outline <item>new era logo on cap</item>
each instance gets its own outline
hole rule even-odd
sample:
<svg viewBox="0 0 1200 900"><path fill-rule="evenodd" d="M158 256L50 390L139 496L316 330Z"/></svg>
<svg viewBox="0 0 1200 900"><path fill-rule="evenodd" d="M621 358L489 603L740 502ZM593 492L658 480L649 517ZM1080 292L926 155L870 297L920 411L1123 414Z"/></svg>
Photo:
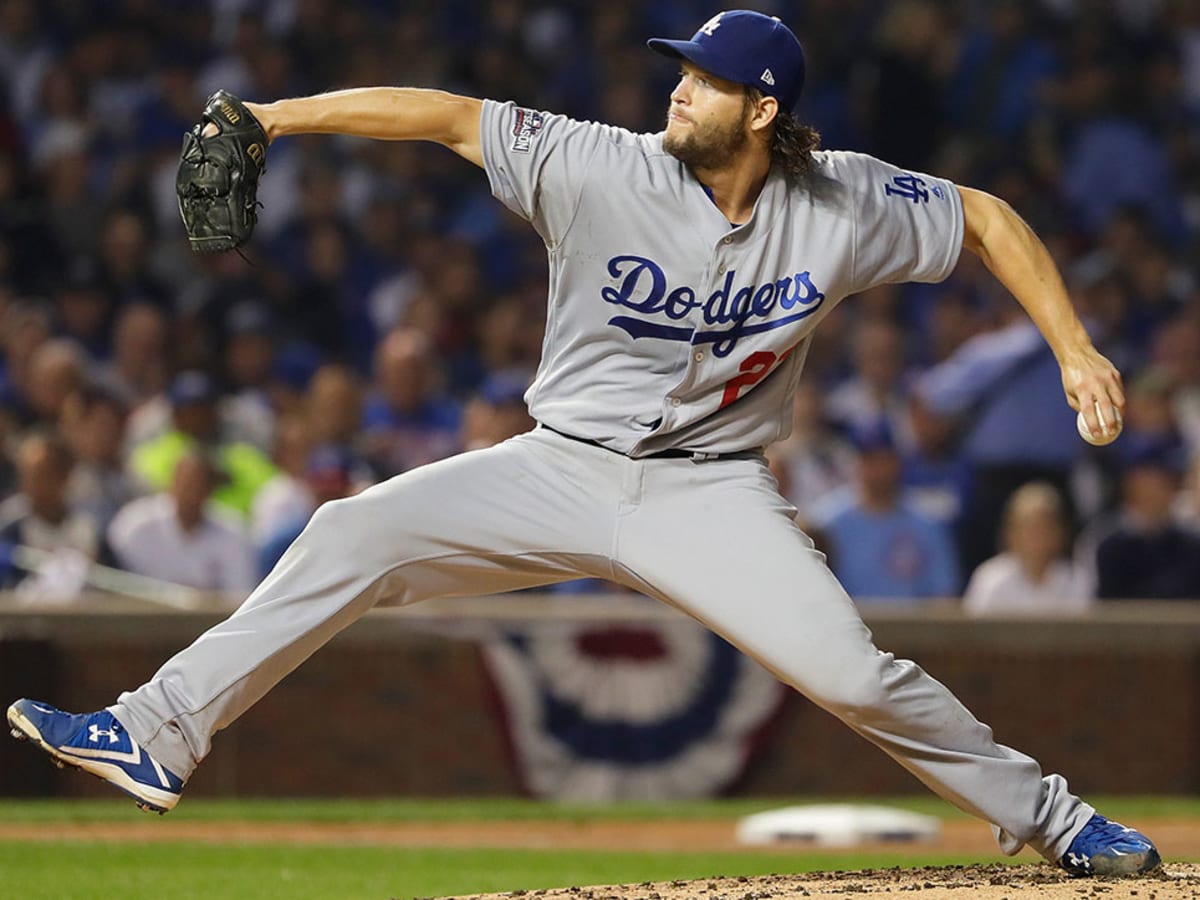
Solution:
<svg viewBox="0 0 1200 900"><path fill-rule="evenodd" d="M795 36L779 19L752 10L728 10L714 15L687 41L654 38L647 42L650 48L666 56L684 59L720 78L755 88L777 99L783 108L791 109L799 99L805 78L805 62L802 48Z"/></svg>

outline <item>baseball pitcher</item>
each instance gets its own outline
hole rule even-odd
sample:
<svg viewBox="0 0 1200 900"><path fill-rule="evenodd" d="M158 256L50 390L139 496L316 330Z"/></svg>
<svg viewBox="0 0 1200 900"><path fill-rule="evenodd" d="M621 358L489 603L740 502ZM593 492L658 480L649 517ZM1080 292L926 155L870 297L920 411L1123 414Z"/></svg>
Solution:
<svg viewBox="0 0 1200 900"><path fill-rule="evenodd" d="M543 358L526 398L538 428L491 448L465 453L403 474L357 496L325 505L244 605L106 710L74 716L37 701L19 700L7 712L12 729L58 760L101 776L153 811L169 811L215 736L318 648L384 598L400 603L527 588L585 576L608 579L678 607L720 634L884 751L947 801L993 824L1001 849L1010 854L1027 845L1074 874L1133 874L1157 867L1160 855L1146 837L1100 816L1032 758L995 742L990 730L917 665L882 652L769 476L762 449L789 431L791 400L815 328L843 298L885 282L944 280L965 247L979 257L1031 315L1060 362L1066 398L1097 435L1118 421L1124 402L1118 371L1091 345L1045 247L1008 205L992 196L858 154L818 150L815 133L792 117L806 75L803 50L780 20L740 9L716 14L688 40L651 40L648 46L680 67L662 133L640 134L517 105L418 89L358 89L258 105L220 94L186 143L180 178L181 211L198 251L238 246L253 226L253 191L265 160L262 144L295 133L322 133L437 142L484 169L495 197L537 229L549 256L548 312Z"/></svg>

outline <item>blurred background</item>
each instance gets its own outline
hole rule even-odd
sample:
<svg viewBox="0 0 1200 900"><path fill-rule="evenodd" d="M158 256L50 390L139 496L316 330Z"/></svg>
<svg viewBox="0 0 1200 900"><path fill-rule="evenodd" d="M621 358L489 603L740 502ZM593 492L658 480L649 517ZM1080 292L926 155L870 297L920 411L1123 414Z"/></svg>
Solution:
<svg viewBox="0 0 1200 900"><path fill-rule="evenodd" d="M532 427L520 396L538 364L547 270L540 239L490 196L485 175L442 148L318 136L281 139L271 149L249 258L192 256L175 208L174 178L181 139L217 87L257 101L380 83L436 87L657 132L676 70L643 47L649 35L688 36L718 8L690 0L584 2L317 0L0 0L0 548L0 584L12 619L0 635L0 684L63 685L82 670L68 646L80 640L14 624L23 611L104 609L116 593L168 602L174 585L236 604L288 546L318 504L466 448L486 446ZM1200 5L1192 0L808 0L746 4L784 18L805 44L810 73L798 116L817 125L827 148L857 150L992 192L1010 202L1048 243L1095 342L1124 372L1128 401L1125 434L1107 449L1079 440L1053 358L1016 303L969 253L945 284L890 286L845 301L820 328L796 401L794 434L769 452L780 486L863 608L914 613L923 602L949 613L961 647L987 633L970 616L1044 615L1047 635L1101 629L1083 652L1102 663L1118 644L1170 671L1139 670L1120 690L1172 680L1191 716L1200 716L1193 645L1163 657L1162 631L1106 631L1102 600L1169 600L1180 616L1200 594ZM619 628L596 640L556 637L592 660L684 659L736 684L722 645L647 639ZM1017 675L1026 697L1066 676L1049 655L1040 670L1012 643L970 671ZM729 785L781 701L764 692L727 753L732 763L704 789ZM515 653L535 668L523 690L539 689L537 642L501 633L487 653ZM138 645L142 656L117 672L145 679L155 654L183 642L182 631ZM1171 782L1200 786L1190 730ZM572 735L570 747L612 746L620 734ZM82 702L111 700L112 680L77 691ZM607 586L576 583L559 601Z"/></svg>

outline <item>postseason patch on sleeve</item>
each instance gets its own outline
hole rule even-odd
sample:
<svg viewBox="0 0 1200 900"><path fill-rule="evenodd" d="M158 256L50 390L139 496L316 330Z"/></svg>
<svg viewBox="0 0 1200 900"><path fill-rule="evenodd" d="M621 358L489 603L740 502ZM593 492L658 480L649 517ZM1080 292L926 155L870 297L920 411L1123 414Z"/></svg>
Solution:
<svg viewBox="0 0 1200 900"><path fill-rule="evenodd" d="M540 112L525 108L515 108L515 122L513 128L513 136L512 151L528 153L531 148L533 140L544 126L545 116Z"/></svg>

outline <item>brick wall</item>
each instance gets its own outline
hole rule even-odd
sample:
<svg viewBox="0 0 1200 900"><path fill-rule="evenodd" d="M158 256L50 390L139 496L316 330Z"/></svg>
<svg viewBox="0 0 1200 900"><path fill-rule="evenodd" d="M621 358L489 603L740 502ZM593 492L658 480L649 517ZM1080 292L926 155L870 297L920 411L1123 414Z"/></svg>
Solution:
<svg viewBox="0 0 1200 900"><path fill-rule="evenodd" d="M314 656L216 740L213 751L189 784L189 795L344 796L397 795L500 795L521 793L475 639L437 636L390 618L370 619L351 628ZM998 740L1036 756L1047 769L1067 774L1074 789L1087 793L1194 793L1200 790L1200 623L1132 618L1125 613L1081 624L968 623L955 616L892 616L872 623L878 645L916 660L994 729ZM202 616L62 617L28 620L19 628L0 614L0 698L34 695L69 709L96 709L151 676L159 664L211 621ZM921 789L912 777L829 715L793 694L767 734L735 793L756 796L911 793ZM8 740L0 754L0 794L104 795L109 790L94 780L60 773Z"/></svg>

